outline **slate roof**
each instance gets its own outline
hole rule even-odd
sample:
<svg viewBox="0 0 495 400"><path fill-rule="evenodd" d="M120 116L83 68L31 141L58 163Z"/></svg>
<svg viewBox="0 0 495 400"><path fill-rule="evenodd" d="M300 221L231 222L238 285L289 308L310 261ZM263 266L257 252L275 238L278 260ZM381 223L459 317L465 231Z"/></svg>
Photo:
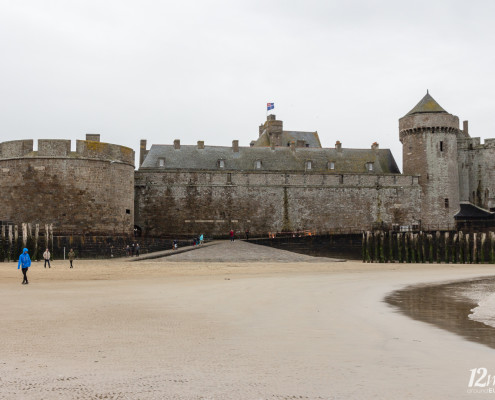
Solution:
<svg viewBox="0 0 495 400"><path fill-rule="evenodd" d="M405 115L409 115L421 113L447 113L432 97L428 92L415 107Z"/></svg>
<svg viewBox="0 0 495 400"><path fill-rule="evenodd" d="M460 210L454 217L456 220L461 219L491 219L495 218L495 213L485 210L468 202L460 202Z"/></svg>
<svg viewBox="0 0 495 400"><path fill-rule="evenodd" d="M295 153L288 147L277 147L273 150L269 147L239 147L239 152L233 152L232 147L210 146L200 149L194 145L181 145L180 149L175 149L173 145L152 145L140 169L167 170L219 170L218 161L223 159L225 166L221 170L240 171L306 171L306 161L312 161L311 172L360 173L366 173L366 163L373 162L374 168L373 173L400 173L392 154L389 149L374 150L370 149L343 149L339 151L333 148L296 148ZM335 170L328 170L328 162L335 162ZM256 169L254 163L261 160L261 169ZM160 158L164 160L164 165L160 168L159 163Z"/></svg>

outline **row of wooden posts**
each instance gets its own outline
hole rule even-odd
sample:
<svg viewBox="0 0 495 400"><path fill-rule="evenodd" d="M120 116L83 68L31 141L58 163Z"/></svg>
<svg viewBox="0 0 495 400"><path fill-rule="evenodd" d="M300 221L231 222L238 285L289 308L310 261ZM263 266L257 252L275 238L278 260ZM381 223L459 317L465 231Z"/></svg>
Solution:
<svg viewBox="0 0 495 400"><path fill-rule="evenodd" d="M18 225L2 225L0 232L0 262L16 260L22 252L23 248L27 247L30 255L33 260L40 259L45 248L53 248L53 224L48 224L44 225L44 232L40 230L40 224L33 225L28 223L22 223L20 233Z"/></svg>
<svg viewBox="0 0 495 400"><path fill-rule="evenodd" d="M416 233L410 232L405 233L377 231L369 231L362 234L362 252L363 262L384 263L388 262L427 263L495 263L495 232L470 233L456 232L420 232Z"/></svg>

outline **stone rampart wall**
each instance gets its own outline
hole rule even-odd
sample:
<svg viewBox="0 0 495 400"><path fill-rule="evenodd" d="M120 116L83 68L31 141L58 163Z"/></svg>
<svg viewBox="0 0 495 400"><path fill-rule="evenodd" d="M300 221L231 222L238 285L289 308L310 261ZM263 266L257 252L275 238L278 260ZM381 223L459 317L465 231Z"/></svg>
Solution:
<svg viewBox="0 0 495 400"><path fill-rule="evenodd" d="M367 229L374 223L409 225L418 222L421 192L417 177L399 175L339 174L307 174L200 172L146 172L136 171L135 222L143 231L144 235L157 236L174 234L191 235L202 233L211 236L226 235L231 228L242 233L247 229L253 234L264 234L271 232L306 230L325 232L338 228Z"/></svg>
<svg viewBox="0 0 495 400"><path fill-rule="evenodd" d="M479 138L471 138L458 141L460 148L458 158L458 165L460 176L460 201L470 201L470 202L488 210L495 209L495 139L486 139L482 145Z"/></svg>

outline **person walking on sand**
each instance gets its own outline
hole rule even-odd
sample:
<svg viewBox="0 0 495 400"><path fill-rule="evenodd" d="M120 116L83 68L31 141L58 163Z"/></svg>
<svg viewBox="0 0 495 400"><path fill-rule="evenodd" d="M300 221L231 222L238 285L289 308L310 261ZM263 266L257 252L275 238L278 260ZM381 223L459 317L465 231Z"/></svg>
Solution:
<svg viewBox="0 0 495 400"><path fill-rule="evenodd" d="M231 228L230 233L230 241L233 242L234 242L234 232Z"/></svg>
<svg viewBox="0 0 495 400"><path fill-rule="evenodd" d="M19 257L18 268L19 270L22 266L23 279L22 284L28 284L27 273L28 269L31 265L31 261L30 257L28 253L28 249L24 247L23 252Z"/></svg>
<svg viewBox="0 0 495 400"><path fill-rule="evenodd" d="M75 253L72 248L71 248L68 254L68 256L70 263L70 268L73 268L73 262L75 258Z"/></svg>
<svg viewBox="0 0 495 400"><path fill-rule="evenodd" d="M136 256L137 258L140 254L140 246L138 242L136 245L135 252L136 252Z"/></svg>
<svg viewBox="0 0 495 400"><path fill-rule="evenodd" d="M199 238L199 244L202 245L204 241L204 237L202 233Z"/></svg>
<svg viewBox="0 0 495 400"><path fill-rule="evenodd" d="M44 263L44 268L46 268L46 264L48 263L48 267L51 268L50 263L50 259L51 255L48 248L45 249L47 250L43 253Z"/></svg>

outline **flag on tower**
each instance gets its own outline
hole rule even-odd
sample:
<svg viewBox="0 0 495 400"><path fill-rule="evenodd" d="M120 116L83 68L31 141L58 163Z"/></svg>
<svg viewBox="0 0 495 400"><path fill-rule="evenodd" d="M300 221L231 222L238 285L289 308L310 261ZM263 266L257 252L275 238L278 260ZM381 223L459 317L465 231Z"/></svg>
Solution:
<svg viewBox="0 0 495 400"><path fill-rule="evenodd" d="M267 111L270 110L274 109L274 103L267 103Z"/></svg>

